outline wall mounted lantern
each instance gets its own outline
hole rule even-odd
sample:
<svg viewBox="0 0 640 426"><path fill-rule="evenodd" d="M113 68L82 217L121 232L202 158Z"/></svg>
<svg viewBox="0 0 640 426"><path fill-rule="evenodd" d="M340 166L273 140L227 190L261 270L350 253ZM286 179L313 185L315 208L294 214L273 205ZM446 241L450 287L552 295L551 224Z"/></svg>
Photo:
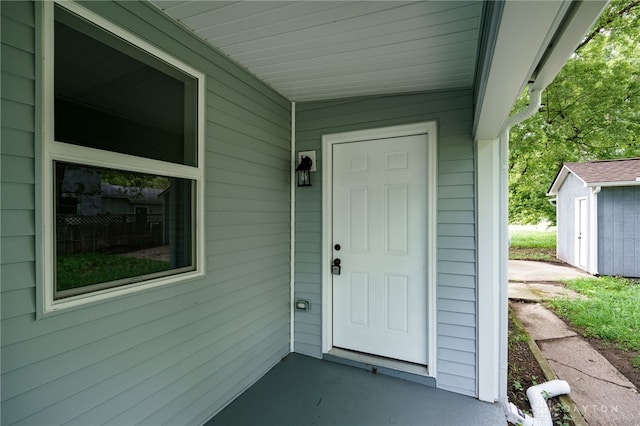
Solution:
<svg viewBox="0 0 640 426"><path fill-rule="evenodd" d="M302 156L299 164L296 168L297 178L297 186L301 187L304 186L311 186L310 173L311 168L313 164L312 159L308 156Z"/></svg>

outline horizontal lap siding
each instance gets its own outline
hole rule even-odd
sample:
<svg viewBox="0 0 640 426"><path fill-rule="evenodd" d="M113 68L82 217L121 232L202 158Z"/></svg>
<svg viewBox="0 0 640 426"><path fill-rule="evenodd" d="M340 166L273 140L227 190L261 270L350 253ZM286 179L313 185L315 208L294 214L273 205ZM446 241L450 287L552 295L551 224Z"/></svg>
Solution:
<svg viewBox="0 0 640 426"><path fill-rule="evenodd" d="M640 187L636 186L618 187L603 188L597 195L598 217L598 272L603 275L616 275L630 277L640 277L640 221Z"/></svg>
<svg viewBox="0 0 640 426"><path fill-rule="evenodd" d="M1 290L2 340L4 345L6 333L6 318L21 314L22 309L33 310L35 306L35 171L34 165L35 99L35 64L34 5L2 2L0 6L1 16L1 76L0 103L1 121L0 186L2 215L0 235ZM2 384L3 399L7 386L3 379ZM1 364L4 370L6 362L3 355Z"/></svg>
<svg viewBox="0 0 640 426"><path fill-rule="evenodd" d="M438 346L437 350L438 364L438 386L471 395L476 395L476 353L475 204L475 153L471 135L471 93L466 91L445 92L304 103L296 104L296 150L317 150L319 172L312 174L313 187L298 190L296 196L296 297L311 300L311 312L295 312L295 351L317 357L321 357L322 299L321 294L322 184L321 136L327 134L435 120L438 124L438 209L437 264Z"/></svg>
<svg viewBox="0 0 640 426"><path fill-rule="evenodd" d="M35 320L35 291L39 259L35 247L36 223L36 186L35 153L41 137L36 133L36 114L35 8L40 7L30 2L2 2L2 424L201 424L274 365L289 350L290 130L290 103L208 47L152 7L138 2L108 3L86 3L88 7L206 74L206 227L202 231L206 241L207 277L203 280L158 288Z"/></svg>

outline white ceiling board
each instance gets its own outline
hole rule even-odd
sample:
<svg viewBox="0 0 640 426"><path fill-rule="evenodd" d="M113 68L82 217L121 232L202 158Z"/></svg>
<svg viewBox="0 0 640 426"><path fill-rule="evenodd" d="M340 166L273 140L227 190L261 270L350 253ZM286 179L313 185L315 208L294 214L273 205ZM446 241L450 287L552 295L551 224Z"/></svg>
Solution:
<svg viewBox="0 0 640 426"><path fill-rule="evenodd" d="M176 19L181 20L227 6L233 2L219 1L187 1L181 0L175 1L161 0L153 2L159 7L160 7Z"/></svg>
<svg viewBox="0 0 640 426"><path fill-rule="evenodd" d="M304 101L343 97L472 87L474 75L482 9L482 1L333 1L170 1L154 0L153 4L293 101Z"/></svg>
<svg viewBox="0 0 640 426"><path fill-rule="evenodd" d="M234 22L209 28L199 33L206 38L215 38L218 44L225 47L241 43L261 40L265 37L271 38L275 36L289 34L298 31L306 32L305 39L311 35L310 31L323 26L330 22L337 32L339 27L349 16L365 12L370 13L374 11L382 11L390 8L383 3L367 5L360 3L343 2L339 3L321 1L305 3L291 3L285 8L278 9L269 14L262 14L251 19L251 25L246 25L242 31L235 31L229 32L229 27L238 24Z"/></svg>
<svg viewBox="0 0 640 426"><path fill-rule="evenodd" d="M305 39L276 37L274 40L268 39L253 43L244 43L238 46L231 46L224 49L230 54L242 60L252 61L267 58L276 63L279 57L294 57L304 53L305 58L311 55L323 56L334 52L353 51L391 45L398 45L401 49L403 43L418 43L427 50L429 46L425 41L438 43L437 38L444 39L470 31L466 36L473 36L476 32L473 22L464 22L456 27L454 32L446 24L432 27L422 27L414 24L420 24L421 19L415 18L404 22L401 30L392 29L388 26L372 27L340 33L327 35L310 31L309 37Z"/></svg>
<svg viewBox="0 0 640 426"><path fill-rule="evenodd" d="M194 30L199 35L205 30L219 26L224 26L228 28L233 25L233 32L242 31L255 25L262 20L265 15L280 15L284 9L289 8L296 3L268 1L256 1L250 3L250 15L247 15L247 6L242 2L230 3L223 7L218 8L214 10L191 16L182 20L183 23Z"/></svg>
<svg viewBox="0 0 640 426"><path fill-rule="evenodd" d="M341 76L346 80L356 77L379 75L385 75L389 73L397 73L397 66L401 65L404 73L421 73L430 72L428 78L432 78L444 72L467 76L469 72L473 72L473 68L469 68L467 59L461 59L457 61L447 61L440 63L434 63L429 61L425 63L423 58L403 59L400 64L395 63L391 64L383 64L375 68L368 66L361 68L351 68L349 64L345 64L337 67L315 67L312 74L308 73L301 76L296 76L296 81L292 84L316 81L331 80ZM284 84L289 83L293 73L291 72L283 72L270 74L270 81L274 84ZM368 61L362 61L365 65Z"/></svg>
<svg viewBox="0 0 640 426"><path fill-rule="evenodd" d="M426 49L421 41L414 41L369 47L358 50L354 48L341 51L336 50L319 56L317 54L302 52L295 54L281 56L279 62L274 62L267 59L263 61L253 61L248 65L255 74L267 74L280 71L303 71L308 68L327 66L337 68L346 65L351 67L367 69L370 67L375 68L386 63L394 65L400 70L402 61L415 60L419 59L425 63L448 61L445 59L436 57L444 52L456 52L460 55L456 60L463 56L473 66L473 61L469 61L469 53L464 49L476 44L471 42L467 43L464 42L449 44L454 37L448 37L437 40L432 40L433 46ZM281 66L285 61L287 66Z"/></svg>
<svg viewBox="0 0 640 426"><path fill-rule="evenodd" d="M367 3L360 8L370 11L364 16L359 16L323 24L316 24L312 22L307 22L308 26L298 29L235 43L219 41L220 47L231 52L240 52L245 54L264 49L284 49L288 50L292 47L309 42L332 45L345 40L363 40L371 37L381 38L400 33L405 33L411 30L423 31L416 39L428 38L432 36L461 31L459 22L471 19L476 22L467 23L466 29L477 28L477 14L473 8L463 8L436 14L442 20L432 21L433 16L428 14L422 4L371 11L372 7Z"/></svg>

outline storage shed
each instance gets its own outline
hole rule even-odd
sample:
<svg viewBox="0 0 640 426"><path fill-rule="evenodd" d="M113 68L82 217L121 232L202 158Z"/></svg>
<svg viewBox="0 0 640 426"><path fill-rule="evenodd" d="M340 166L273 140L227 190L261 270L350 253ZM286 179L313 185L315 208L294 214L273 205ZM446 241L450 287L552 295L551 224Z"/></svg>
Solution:
<svg viewBox="0 0 640 426"><path fill-rule="evenodd" d="M565 163L551 185L548 195L555 198L558 230L557 247L557 255L559 259L595 275L614 275L640 278L640 158L607 160L577 163Z"/></svg>

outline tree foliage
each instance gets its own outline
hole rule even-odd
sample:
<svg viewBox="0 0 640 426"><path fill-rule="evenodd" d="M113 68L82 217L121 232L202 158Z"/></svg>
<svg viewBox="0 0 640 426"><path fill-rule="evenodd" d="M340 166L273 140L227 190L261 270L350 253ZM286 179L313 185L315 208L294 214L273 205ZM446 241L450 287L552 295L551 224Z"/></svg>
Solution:
<svg viewBox="0 0 640 426"><path fill-rule="evenodd" d="M542 101L543 105L538 114L511 129L509 177L509 214L511 223L537 223L543 219L555 222L555 207L549 203L546 193L563 163L604 159L640 157L640 1L614 1L609 5L551 85L543 92ZM526 106L528 99L525 92L513 110L518 111Z"/></svg>
<svg viewBox="0 0 640 426"><path fill-rule="evenodd" d="M144 189L150 188L159 189L165 189L169 186L167 178L160 176L120 170L106 169L102 169L101 172L102 182L114 185L118 185L133 190L140 192Z"/></svg>

